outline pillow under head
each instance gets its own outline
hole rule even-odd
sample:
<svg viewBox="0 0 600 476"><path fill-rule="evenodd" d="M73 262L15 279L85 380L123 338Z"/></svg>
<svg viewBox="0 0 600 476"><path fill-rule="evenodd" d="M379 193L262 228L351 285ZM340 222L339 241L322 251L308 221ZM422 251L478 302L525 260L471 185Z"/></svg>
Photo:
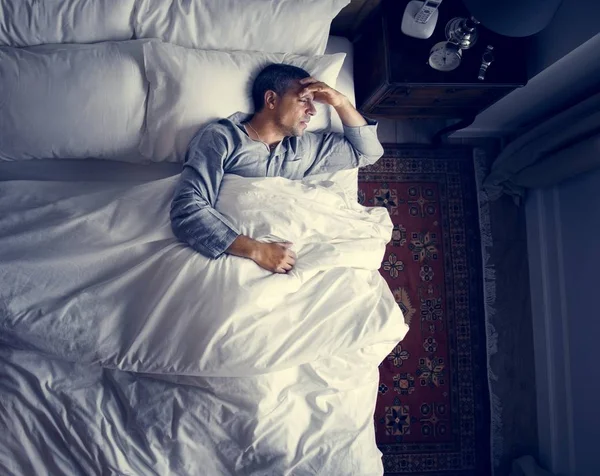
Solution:
<svg viewBox="0 0 600 476"><path fill-rule="evenodd" d="M189 49L167 43L151 42L144 46L144 61L147 79L150 83L145 130L140 149L143 155L152 161L183 161L189 143L200 127L212 121L227 117L238 111L252 113L251 83L256 74L269 63L286 63L303 68L315 77L334 87L345 56L345 53L311 57L283 54L252 52L230 52ZM328 129L330 125L329 106L318 104L316 116L310 122L309 131Z"/></svg>

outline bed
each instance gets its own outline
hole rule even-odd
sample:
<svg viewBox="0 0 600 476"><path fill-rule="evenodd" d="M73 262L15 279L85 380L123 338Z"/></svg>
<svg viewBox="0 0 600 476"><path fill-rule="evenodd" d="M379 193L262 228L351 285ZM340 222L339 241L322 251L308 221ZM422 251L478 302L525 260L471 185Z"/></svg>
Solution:
<svg viewBox="0 0 600 476"><path fill-rule="evenodd" d="M385 209L361 207L356 201L356 170L310 176L299 182L280 178L250 179L227 175L216 207L245 233L262 240L293 239L299 264L290 275L272 275L245 259L229 256L210 261L176 240L169 227L168 210L191 125L206 122L211 114L224 114L221 104L210 106L211 97L184 93L186 78L203 81L200 71L223 69L232 89L259 60L270 61L300 61L325 76L332 73L337 88L353 99L351 44L343 38L326 36L314 50L315 31L308 42L273 46L305 55L278 55L261 34L245 36L244 51L209 14L217 12L194 10L194 2L171 2L187 11L182 24L160 22L161 13L172 19L174 12L148 0L118 4L134 17L127 23L103 2L63 2L58 11L30 0L28 21L39 33L19 28L20 3L3 0L0 73L4 85L0 107L0 269L0 473L10 475L172 474L177 475L383 474L380 454L375 443L373 417L381 362L407 332L401 312L378 269L393 226ZM301 1L319 17L332 18L347 1L319 7L309 0ZM49 18L66 14L83 28L57 30ZM272 15L295 15L298 4L281 0ZM339 119L329 111L321 127L341 130ZM154 106L160 117L177 117L172 122L151 124ZM190 104L202 104L201 117L189 116ZM229 99L228 107L244 107L245 97ZM168 111L178 93L185 107ZM100 28L89 27L91 20L108 15ZM274 2L250 1L243 8L260 7ZM163 69L151 69L151 53ZM249 18L240 6L240 23ZM10 84L16 70L19 83ZM42 76L44 87L35 87Z"/></svg>

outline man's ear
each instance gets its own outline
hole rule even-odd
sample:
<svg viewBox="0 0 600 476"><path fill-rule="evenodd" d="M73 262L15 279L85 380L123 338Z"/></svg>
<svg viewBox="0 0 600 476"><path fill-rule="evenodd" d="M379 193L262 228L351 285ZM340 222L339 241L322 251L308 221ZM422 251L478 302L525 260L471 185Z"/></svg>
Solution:
<svg viewBox="0 0 600 476"><path fill-rule="evenodd" d="M278 97L276 92L271 90L267 90L264 97L265 101L265 108L270 109L274 109L277 103Z"/></svg>

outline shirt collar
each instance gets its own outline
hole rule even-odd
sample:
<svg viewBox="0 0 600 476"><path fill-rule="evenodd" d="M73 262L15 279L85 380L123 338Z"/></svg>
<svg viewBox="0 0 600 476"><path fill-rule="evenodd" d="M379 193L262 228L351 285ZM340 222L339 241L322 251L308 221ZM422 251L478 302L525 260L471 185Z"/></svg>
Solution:
<svg viewBox="0 0 600 476"><path fill-rule="evenodd" d="M246 122L251 119L253 114L250 114L238 111L227 118L229 120L234 124L239 127L243 129L244 127L242 123ZM286 136L278 146L281 152L281 153L285 153L288 148L288 141L293 138ZM277 151L277 148L273 149Z"/></svg>
<svg viewBox="0 0 600 476"><path fill-rule="evenodd" d="M250 114L242 112L236 112L228 117L227 119L239 126L244 122L248 121L252 116L252 114Z"/></svg>

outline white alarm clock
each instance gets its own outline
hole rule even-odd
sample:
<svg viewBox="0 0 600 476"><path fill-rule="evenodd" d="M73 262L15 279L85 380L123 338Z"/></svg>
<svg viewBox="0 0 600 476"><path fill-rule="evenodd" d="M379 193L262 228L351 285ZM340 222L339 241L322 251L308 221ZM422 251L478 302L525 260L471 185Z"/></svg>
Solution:
<svg viewBox="0 0 600 476"><path fill-rule="evenodd" d="M431 67L437 70L445 72L454 70L460 65L462 57L462 50L456 45L447 41L443 41L434 45L430 51L429 60L428 62Z"/></svg>

